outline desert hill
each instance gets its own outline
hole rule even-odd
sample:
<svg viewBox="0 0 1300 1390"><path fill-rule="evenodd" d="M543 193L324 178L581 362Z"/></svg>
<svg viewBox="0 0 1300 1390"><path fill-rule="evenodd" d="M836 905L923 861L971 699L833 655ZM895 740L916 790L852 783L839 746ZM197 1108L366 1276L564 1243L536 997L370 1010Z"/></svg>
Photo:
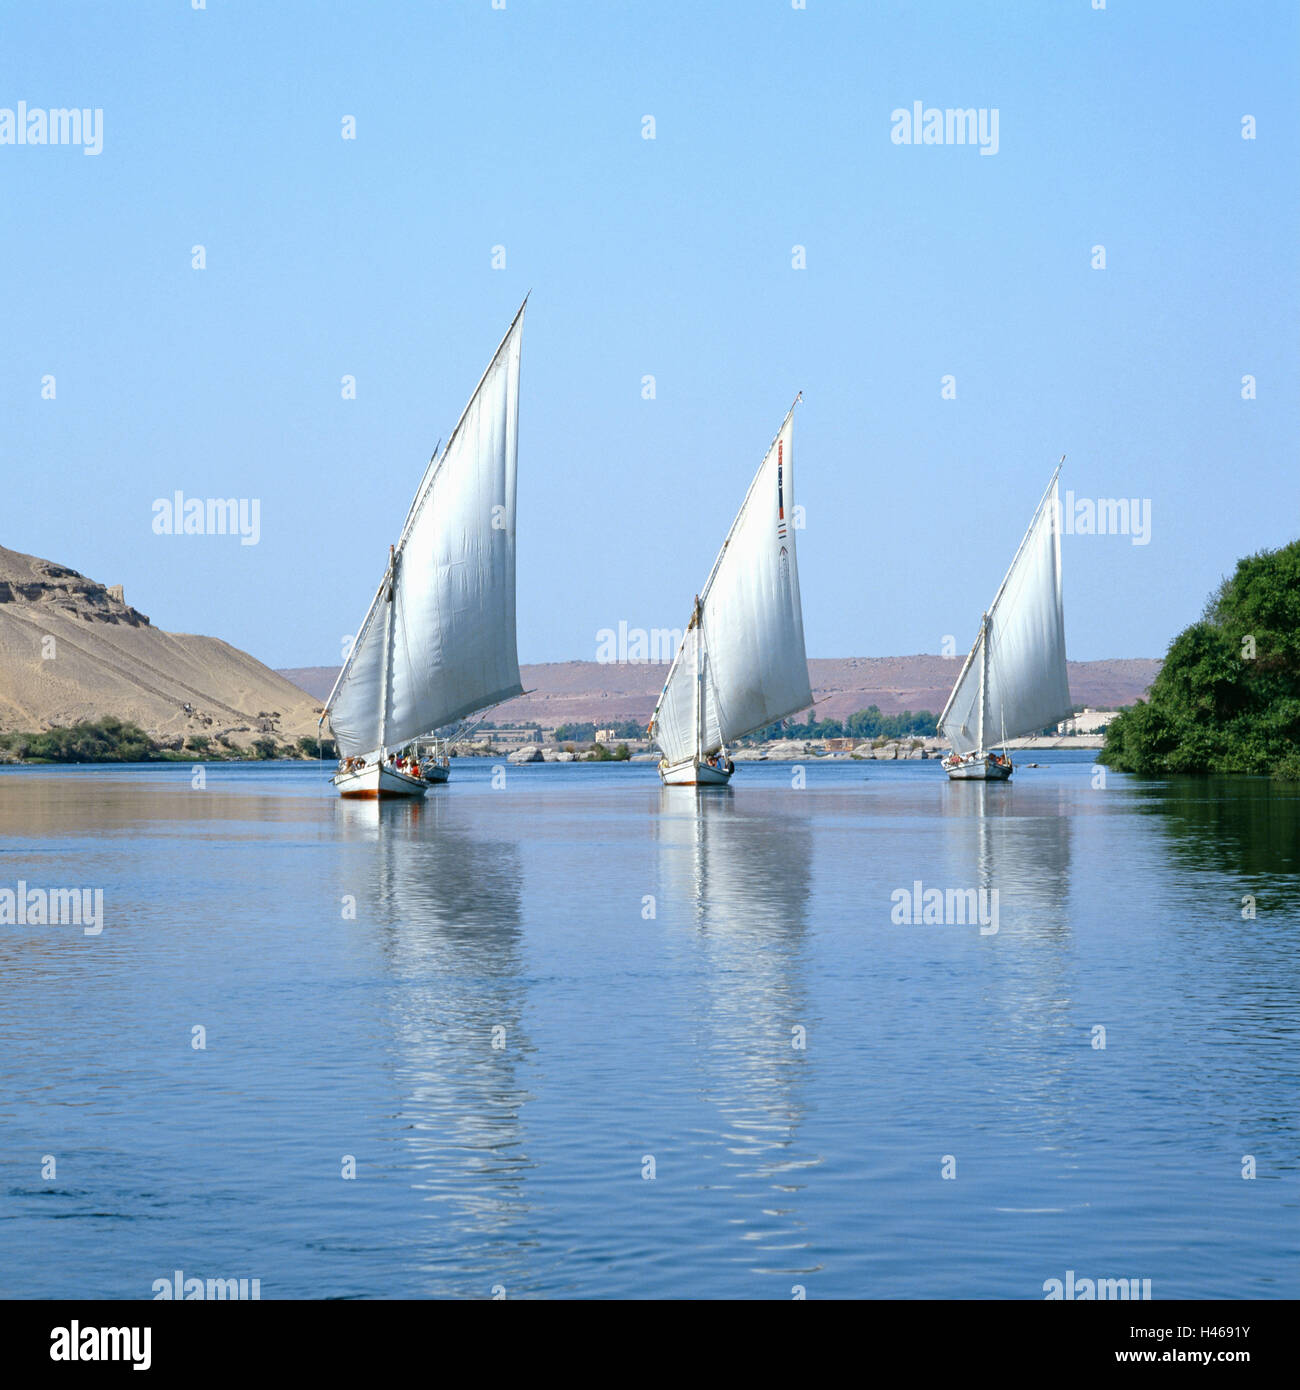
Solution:
<svg viewBox="0 0 1300 1390"><path fill-rule="evenodd" d="M575 661L522 666L524 688L535 692L505 703L487 717L499 725L535 722L547 727L570 723L649 719L669 669L664 664L608 664ZM818 718L842 718L875 704L885 713L927 710L938 715L947 700L965 653L955 659L931 655L877 658L810 659L809 665ZM1161 666L1160 660L1140 658L1067 663L1073 703L1102 708L1131 704L1145 692ZM322 701L327 697L338 674L337 666L286 669L279 673Z"/></svg>
<svg viewBox="0 0 1300 1390"><path fill-rule="evenodd" d="M319 702L249 655L216 638L169 633L153 627L146 616L125 602L121 589L107 587L64 566L0 546L0 730L29 732L112 715L135 723L165 743L191 734L224 735L243 748L265 733L284 739L315 733Z"/></svg>

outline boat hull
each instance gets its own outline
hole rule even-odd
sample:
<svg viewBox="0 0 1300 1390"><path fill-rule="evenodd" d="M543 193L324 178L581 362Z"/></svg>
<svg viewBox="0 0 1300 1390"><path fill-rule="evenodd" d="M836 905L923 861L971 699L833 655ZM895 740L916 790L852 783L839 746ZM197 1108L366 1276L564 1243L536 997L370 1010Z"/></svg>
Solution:
<svg viewBox="0 0 1300 1390"><path fill-rule="evenodd" d="M729 764L727 768L717 768L692 758L672 765L663 760L659 765L659 773L664 786L691 786L704 787L727 786L734 771L734 764Z"/></svg>
<svg viewBox="0 0 1300 1390"><path fill-rule="evenodd" d="M1009 779L1014 769L1009 757L1001 762L995 762L989 754L975 754L953 763L945 759L942 765L950 780L1004 781Z"/></svg>
<svg viewBox="0 0 1300 1390"><path fill-rule="evenodd" d="M331 779L342 797L352 799L382 799L423 797L428 785L423 778L412 777L390 765L372 762L363 768L339 771Z"/></svg>

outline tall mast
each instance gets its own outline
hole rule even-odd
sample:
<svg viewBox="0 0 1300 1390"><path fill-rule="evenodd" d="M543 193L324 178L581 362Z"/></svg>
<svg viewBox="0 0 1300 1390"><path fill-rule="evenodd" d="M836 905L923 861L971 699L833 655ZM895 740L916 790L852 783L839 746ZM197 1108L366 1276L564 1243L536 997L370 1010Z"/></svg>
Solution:
<svg viewBox="0 0 1300 1390"><path fill-rule="evenodd" d="M697 628L697 680L695 714L696 730L696 752L697 760L703 760L703 703L705 647L699 596L695 600L694 624Z"/></svg>
<svg viewBox="0 0 1300 1390"><path fill-rule="evenodd" d="M982 755L987 749L986 734L987 691L989 664L989 634L990 620L987 612L983 615L981 629L982 653L980 690L979 697L979 751Z"/></svg>
<svg viewBox="0 0 1300 1390"><path fill-rule="evenodd" d="M393 611L395 600L395 548L390 543L390 552L386 599L383 664L383 678L380 689L380 749L387 750L387 732L391 685L391 658Z"/></svg>

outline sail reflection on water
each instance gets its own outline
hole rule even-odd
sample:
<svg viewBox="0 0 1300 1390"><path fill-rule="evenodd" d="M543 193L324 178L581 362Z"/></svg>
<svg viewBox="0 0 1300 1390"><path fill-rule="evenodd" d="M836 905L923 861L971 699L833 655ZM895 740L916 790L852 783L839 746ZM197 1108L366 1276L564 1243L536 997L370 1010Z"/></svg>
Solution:
<svg viewBox="0 0 1300 1390"><path fill-rule="evenodd" d="M1071 897L1071 839L1080 801L1058 782L1035 785L1033 769L1026 769L1016 784L985 782L945 787L943 836L951 855L966 866L961 883L997 894L997 928L966 968L979 983L985 1006L980 1028L963 1034L963 1049L980 1058L987 1089L998 1095L1009 1121L1046 1148L1078 1146L1082 1109L1078 1087L1068 1066L1032 1066L1029 1059L1055 1053L1060 1039L1077 1026Z"/></svg>
<svg viewBox="0 0 1300 1390"><path fill-rule="evenodd" d="M476 801L440 797L422 801L336 803L342 843L365 848L352 880L370 894L364 915L373 919L389 983L394 1092L403 1098L398 1121L412 1153L402 1167L415 1170L411 1186L430 1203L426 1253L414 1255L415 1266L451 1279L438 1254L450 1242L459 1247L455 1288L432 1284L429 1293L463 1292L467 1276L476 1292L514 1274L528 1232L519 1225L529 1217L524 1180L533 1166L523 1148L522 1110L531 1098L518 1075L533 1049L523 1029L525 986L521 976L522 878L519 842Z"/></svg>
<svg viewBox="0 0 1300 1390"><path fill-rule="evenodd" d="M726 1175L711 1188L732 1194L738 1207L728 1220L740 1242L734 1259L756 1273L802 1274L816 1267L797 1208L806 1170L823 1161L800 1142L808 1053L802 1046L802 1031L815 1029L806 987L804 956L812 878L813 829L798 795L747 788L744 792L682 797L678 791L663 789L656 826L660 888L669 918L690 923L699 982L693 1013L706 1101L716 1109L719 1122L697 1137L711 1168Z"/></svg>
<svg viewBox="0 0 1300 1390"><path fill-rule="evenodd" d="M978 783L942 799L943 838L957 862L969 866L960 877L963 886L998 892L1000 936L1024 935L1039 940L1061 940L1068 934L1072 822L1080 807L1059 784L1034 786L1031 770L1015 788L997 783Z"/></svg>

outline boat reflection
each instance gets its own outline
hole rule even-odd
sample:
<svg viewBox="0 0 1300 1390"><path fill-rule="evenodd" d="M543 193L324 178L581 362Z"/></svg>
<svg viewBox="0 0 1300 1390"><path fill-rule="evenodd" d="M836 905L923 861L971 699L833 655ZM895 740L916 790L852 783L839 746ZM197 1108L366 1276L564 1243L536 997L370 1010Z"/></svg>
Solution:
<svg viewBox="0 0 1300 1390"><path fill-rule="evenodd" d="M812 880L813 838L808 803L797 794L759 789L682 795L682 789L664 788L656 824L660 884L668 918L694 927L690 947L699 983L690 1014L698 1041L703 1099L717 1110L719 1124L696 1137L709 1170L726 1175L706 1188L733 1197L737 1208L727 1219L740 1243L732 1259L750 1273L798 1277L820 1267L809 1253L806 1224L798 1209L806 1170L823 1162L801 1139L809 1053L803 1044L820 1022L811 1013L803 958Z"/></svg>
<svg viewBox="0 0 1300 1390"><path fill-rule="evenodd" d="M942 805L942 837L949 885L996 894L996 933L987 935L962 966L970 984L978 985L982 1002L980 1026L963 1036L963 1047L978 1059L988 1092L997 1096L1009 1131L1018 1127L1043 1147L1076 1149L1081 1139L1081 1098L1076 1078L1060 1052L1059 1041L1078 1027L1082 1047L1087 1041L1076 1017L1077 966L1071 946L1078 918L1072 905L1072 840L1075 818L1103 803L1080 799L1077 792L1057 781L1038 782L1022 773L1015 782L949 784ZM1055 1059L1033 1065L1030 1059Z"/></svg>
<svg viewBox="0 0 1300 1390"><path fill-rule="evenodd" d="M1059 942L1069 935L1072 819L1081 813L1078 801L1060 784L1038 785L1026 781L1019 784L978 782L948 786L942 804L944 846L948 853L951 885L998 892L1000 935Z"/></svg>
<svg viewBox="0 0 1300 1390"><path fill-rule="evenodd" d="M427 1203L431 1228L413 1234L412 1267L427 1277L429 1295L487 1294L495 1284L514 1288L528 1235L525 1177L533 1165L524 1151L522 1113L531 1096L519 1076L533 1048L523 1027L525 986L521 977L522 875L519 843L501 821L484 815L479 801L432 795L422 801L334 803L342 844L364 850L347 875L367 897L389 981L394 1090L403 1100L396 1118L411 1153L412 1187ZM453 1245L458 1252L453 1271L440 1252Z"/></svg>

